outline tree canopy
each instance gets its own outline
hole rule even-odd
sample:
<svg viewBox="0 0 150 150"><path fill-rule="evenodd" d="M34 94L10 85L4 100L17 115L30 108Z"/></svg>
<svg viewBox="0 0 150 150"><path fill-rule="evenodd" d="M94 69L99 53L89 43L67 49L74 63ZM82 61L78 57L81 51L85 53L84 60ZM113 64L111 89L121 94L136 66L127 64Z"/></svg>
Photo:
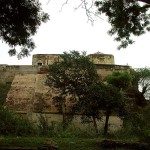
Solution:
<svg viewBox="0 0 150 150"><path fill-rule="evenodd" d="M98 80L98 76L94 64L90 61L88 57L83 54L81 56L80 53L76 51L70 51L70 53L64 52L64 54L60 55L60 62L57 62L49 66L48 74L47 78L47 82L46 82L49 87L55 89L59 92L58 93L53 99L53 101L59 112L63 114L63 122L65 125L67 114L68 114L73 112L75 107L74 107L79 99L83 97L87 92L87 87ZM68 99L69 99L70 106L66 104Z"/></svg>
<svg viewBox="0 0 150 150"><path fill-rule="evenodd" d="M118 49L122 48L126 48L128 45L133 43L134 42L131 37L133 36L131 35L138 36L139 36L150 30L150 23L149 18L150 20L150 14L148 11L150 7L150 1L148 0L97 0L95 3L98 8L98 11L101 15L102 13L104 14L108 17L108 21L111 25L111 28L108 33L115 36L115 40L121 42L120 47L119 45Z"/></svg>
<svg viewBox="0 0 150 150"><path fill-rule="evenodd" d="M133 79L132 82L133 86L139 91L140 95L141 95L147 99L148 100L150 100L150 68L139 68L132 72Z"/></svg>
<svg viewBox="0 0 150 150"><path fill-rule="evenodd" d="M94 83L88 87L87 88L87 92L79 101L77 105L79 107L83 117L82 118L86 117L91 119L92 117L94 125L96 132L98 132L97 125L95 119L96 119L100 120L103 115L105 115L106 116L104 130L104 135L107 135L109 123L109 118L112 113L116 113L119 117L119 115L124 115L125 111L124 103L122 94L120 93L119 89L113 86L108 84L104 84L104 83L100 81L96 83Z"/></svg>
<svg viewBox="0 0 150 150"><path fill-rule="evenodd" d="M131 75L127 72L114 72L110 75L106 76L104 80L108 82L107 83L111 84L116 87L120 89L124 89L128 88L130 84L132 79Z"/></svg>
<svg viewBox="0 0 150 150"><path fill-rule="evenodd" d="M26 56L28 56L31 51L35 48L35 45L31 37L32 36L36 33L38 29L42 22L46 22L49 18L48 14L43 12L41 6L41 5L38 0L0 0L0 38L8 44L11 48L9 51L10 56L17 55L19 59L20 58ZM21 51L19 53L16 49L16 45L21 47Z"/></svg>

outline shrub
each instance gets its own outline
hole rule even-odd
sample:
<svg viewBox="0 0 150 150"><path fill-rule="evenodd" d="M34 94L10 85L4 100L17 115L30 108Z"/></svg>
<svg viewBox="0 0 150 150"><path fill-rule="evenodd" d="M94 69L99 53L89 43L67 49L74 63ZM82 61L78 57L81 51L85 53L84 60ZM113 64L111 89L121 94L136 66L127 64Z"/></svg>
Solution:
<svg viewBox="0 0 150 150"><path fill-rule="evenodd" d="M8 110L9 109L0 108L0 134L3 135L7 135L22 136L31 135L36 133L36 129L33 123L28 120L27 118L23 118L22 116L17 114L12 111Z"/></svg>
<svg viewBox="0 0 150 150"><path fill-rule="evenodd" d="M10 85L8 84L0 83L0 105L1 107L4 103L8 92L10 88Z"/></svg>
<svg viewBox="0 0 150 150"><path fill-rule="evenodd" d="M43 136L55 136L56 135L55 130L56 123L54 122L50 122L49 124L47 117L45 115L41 114L40 115L38 119L39 119L39 125L38 123L39 130L39 134Z"/></svg>

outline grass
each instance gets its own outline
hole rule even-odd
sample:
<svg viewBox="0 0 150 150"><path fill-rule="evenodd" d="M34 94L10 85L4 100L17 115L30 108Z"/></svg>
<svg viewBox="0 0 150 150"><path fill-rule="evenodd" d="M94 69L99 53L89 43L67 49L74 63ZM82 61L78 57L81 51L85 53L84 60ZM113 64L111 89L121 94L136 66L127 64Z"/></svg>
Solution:
<svg viewBox="0 0 150 150"><path fill-rule="evenodd" d="M58 145L60 149L61 150L99 150L100 148L99 144L98 144L100 140L98 139L85 139L75 138L77 139L73 138L75 139L56 139L56 142L60 144Z"/></svg>
<svg viewBox="0 0 150 150"><path fill-rule="evenodd" d="M91 138L59 138L55 138L37 137L0 137L0 147L34 147L39 147L43 144L47 142L51 142L58 146L59 148L59 150L99 150L99 146L98 144L100 140L101 139L95 138L91 139Z"/></svg>
<svg viewBox="0 0 150 150"><path fill-rule="evenodd" d="M49 142L52 143L57 146L59 150L103 150L100 146L100 141L104 140L101 138L57 138L39 137L0 137L0 147L12 147L10 148L17 147L25 147L36 148L41 146L45 143ZM122 149L116 149L119 150L124 150Z"/></svg>
<svg viewBox="0 0 150 150"><path fill-rule="evenodd" d="M0 147L37 147L42 145L44 141L45 141L49 138L33 137L0 137Z"/></svg>

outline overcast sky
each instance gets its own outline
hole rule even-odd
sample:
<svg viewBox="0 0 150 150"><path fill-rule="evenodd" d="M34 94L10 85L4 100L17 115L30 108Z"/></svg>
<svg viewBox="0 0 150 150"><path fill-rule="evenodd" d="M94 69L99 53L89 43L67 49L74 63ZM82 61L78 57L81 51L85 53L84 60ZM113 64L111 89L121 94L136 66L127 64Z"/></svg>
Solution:
<svg viewBox="0 0 150 150"><path fill-rule="evenodd" d="M136 38L136 43L130 46L125 49L117 50L118 43L113 40L113 37L110 37L107 33L108 29L110 29L110 25L107 22L106 18L102 17L103 19L98 18L94 23L94 25L86 21L88 20L83 9L79 9L76 11L73 9L78 6L80 0L76 0L76 3L72 3L72 0L70 0L68 4L64 6L62 11L60 12L62 4L64 0L51 0L49 4L47 5L48 0L39 0L43 3L42 7L45 11L49 13L50 17L50 21L44 24L42 24L37 33L33 38L36 45L36 49L32 52L31 56L23 59L19 60L15 57L10 57L8 54L9 46L4 42L0 41L0 48L1 52L0 59L0 64L19 65L32 65L32 54L59 54L70 50L87 51L87 54L95 53L99 51L100 52L108 54L113 54L115 58L115 64L122 65L129 65L134 68L145 67L150 67L150 50L149 46L150 32L144 35Z"/></svg>

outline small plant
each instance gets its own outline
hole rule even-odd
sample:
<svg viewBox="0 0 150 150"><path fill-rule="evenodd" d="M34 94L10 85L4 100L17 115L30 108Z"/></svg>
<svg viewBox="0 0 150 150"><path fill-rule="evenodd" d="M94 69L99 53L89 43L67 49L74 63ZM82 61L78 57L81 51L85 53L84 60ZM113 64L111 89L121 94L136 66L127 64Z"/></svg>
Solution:
<svg viewBox="0 0 150 150"><path fill-rule="evenodd" d="M38 124L40 135L45 136L52 136L56 135L55 126L56 128L56 123L52 121L53 122L48 122L48 120L46 116L47 115L40 114L39 119L39 124Z"/></svg>

